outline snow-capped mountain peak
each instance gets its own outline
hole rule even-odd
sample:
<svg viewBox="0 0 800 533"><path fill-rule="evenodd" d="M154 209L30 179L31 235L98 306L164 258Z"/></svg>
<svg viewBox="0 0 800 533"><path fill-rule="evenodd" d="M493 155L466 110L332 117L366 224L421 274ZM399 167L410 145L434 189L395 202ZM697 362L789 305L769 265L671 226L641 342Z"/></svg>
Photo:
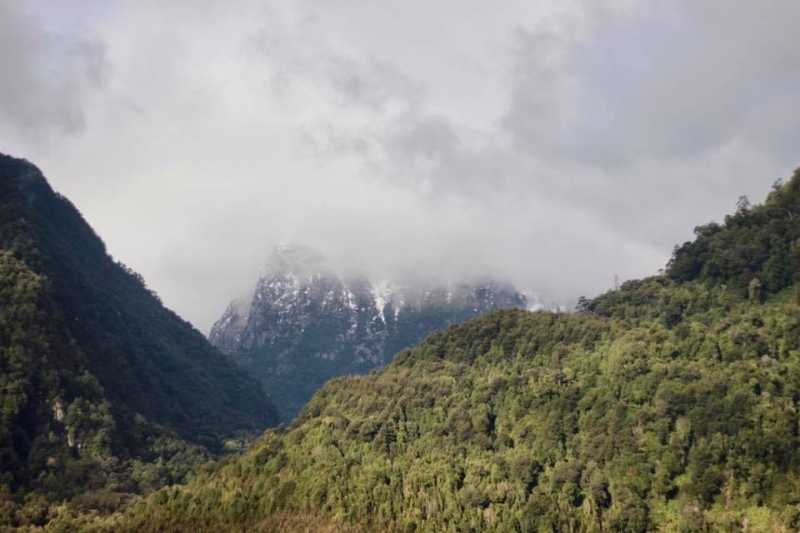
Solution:
<svg viewBox="0 0 800 533"><path fill-rule="evenodd" d="M250 298L233 301L211 331L209 340L224 352L229 354L263 381L287 420L294 416L319 386L330 378L345 374L364 373L388 363L395 353L419 343L430 333L495 309L513 307L527 309L532 302L508 283L485 280L478 283L443 284L431 283L398 284L387 281L376 282L363 278L342 277L334 271L319 251L303 246L282 244L275 248L263 268Z"/></svg>

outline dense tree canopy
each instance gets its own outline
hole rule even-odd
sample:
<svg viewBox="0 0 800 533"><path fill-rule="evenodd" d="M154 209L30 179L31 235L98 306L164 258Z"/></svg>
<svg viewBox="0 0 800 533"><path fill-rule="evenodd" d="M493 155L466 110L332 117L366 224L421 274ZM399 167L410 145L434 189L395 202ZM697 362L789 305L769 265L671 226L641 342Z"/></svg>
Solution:
<svg viewBox="0 0 800 533"><path fill-rule="evenodd" d="M669 278L679 281L700 280L715 285L724 285L741 296L747 296L752 280L757 280L763 292L753 296L760 296L767 293L775 294L800 279L800 226L797 219L800 214L800 168L787 183L776 182L763 205L753 206L740 198L736 214L726 216L724 225L711 223L695 228L696 239L676 248L667 272Z"/></svg>
<svg viewBox="0 0 800 533"><path fill-rule="evenodd" d="M399 353L391 366L369 376L337 379L324 386L289 429L270 430L244 455L225 461L182 487L165 488L120 515L79 523L102 530L153 531L240 530L475 531L622 532L675 531L795 531L800 529L800 310L792 252L800 227L792 209L800 193L800 175L776 189L764 206L744 207L723 226L699 230L697 240L678 249L667 275L625 283L620 289L583 302L579 314L558 314L500 311L432 335L419 348ZM750 280L761 279L761 291Z"/></svg>
<svg viewBox="0 0 800 533"><path fill-rule="evenodd" d="M318 514L335 523L349 524L366 530L479 531L566 531L739 530L744 520L766 532L774 523L793 529L800 526L800 486L796 404L800 387L800 308L793 302L755 306L743 302L720 314L721 292L689 286L665 290L686 291L688 303L712 308L687 315L673 328L658 320L503 311L435 335L416 350L401 353L390 368L371 377L339 379L325 386L288 431L269 431L249 453L184 487L166 490L131 512L129 529L193 529L205 524L233 531L272 520L275 512L292 515ZM653 283L636 291L664 291L663 284Z"/></svg>

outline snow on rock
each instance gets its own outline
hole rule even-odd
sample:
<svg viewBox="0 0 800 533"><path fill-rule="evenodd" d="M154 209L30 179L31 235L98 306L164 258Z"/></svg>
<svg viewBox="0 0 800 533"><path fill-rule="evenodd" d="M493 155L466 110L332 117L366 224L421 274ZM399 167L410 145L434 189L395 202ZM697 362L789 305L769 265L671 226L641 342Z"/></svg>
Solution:
<svg viewBox="0 0 800 533"><path fill-rule="evenodd" d="M262 380L268 393L289 398L273 398L278 405L289 403L284 412L286 422L323 382L339 375L364 373L387 364L396 352L419 343L431 332L495 309L513 307L524 309L535 306L547 307L540 298L530 298L508 284L491 281L445 285L429 284L396 285L386 281L376 283L363 278L343 278L331 268L322 254L308 247L282 244L278 246L263 267L253 292L246 298L233 301L210 331L209 340Z"/></svg>

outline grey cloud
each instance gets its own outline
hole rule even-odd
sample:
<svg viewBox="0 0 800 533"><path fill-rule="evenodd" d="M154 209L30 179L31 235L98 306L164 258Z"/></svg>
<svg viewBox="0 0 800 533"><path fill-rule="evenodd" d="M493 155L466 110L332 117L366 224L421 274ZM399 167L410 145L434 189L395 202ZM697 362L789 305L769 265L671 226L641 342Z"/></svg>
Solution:
<svg viewBox="0 0 800 533"><path fill-rule="evenodd" d="M406 0L366 9L363 2L235 0L232 4L154 1L81 4L74 16L86 26L64 23L64 11L43 10L44 23L4 0L0 0L0 68L17 74L11 82L0 78L0 116L15 111L14 130L0 123L0 144L9 152L30 158L42 167L55 186L77 204L119 259L141 272L166 303L206 330L233 296L248 289L271 246L279 241L302 242L321 249L339 267L380 277L462 277L491 274L561 300L606 290L618 273L623 279L651 274L666 263L673 244L690 237L693 226L728 214L741 193L759 200L775 178L787 175L800 161L795 159L800 93L795 3L782 0L768 2L775 15L746 2L633 1L529 2L509 0L502 7L479 2ZM77 129L83 120L83 131L47 149L16 131L23 122L40 131ZM42 77L44 65L56 65L52 78Z"/></svg>
<svg viewBox="0 0 800 533"><path fill-rule="evenodd" d="M4 127L23 134L37 136L53 131L68 133L80 130L84 125L84 94L87 89L104 83L108 74L104 45L90 37L52 33L46 30L34 15L25 11L25 4L8 0L1 0L0 5L0 86L0 116Z"/></svg>
<svg viewBox="0 0 800 533"><path fill-rule="evenodd" d="M415 81L392 64L375 57L366 49L355 54L336 50L334 46L327 43L317 34L318 17L308 16L294 20L282 14L280 10L270 10L263 20L265 25L251 41L252 45L266 61L266 65L270 70L271 88L275 94L289 96L304 83L313 83L318 91L327 91L328 97L345 106L365 107L375 112L382 112L390 102L399 102L406 108L418 107L423 96L422 84Z"/></svg>
<svg viewBox="0 0 800 533"><path fill-rule="evenodd" d="M399 100L409 107L417 107L422 90L419 85L389 64L373 60L362 66L355 61L338 58L332 58L325 66L333 89L342 96L346 104L367 106L377 111L382 110L391 100Z"/></svg>
<svg viewBox="0 0 800 533"><path fill-rule="evenodd" d="M575 42L567 36L548 36L521 30L516 83L512 105L503 122L525 148L546 157L555 157L615 169L646 158L697 157L742 137L772 151L784 149L789 126L798 124L800 111L790 111L800 85L800 35L794 29L800 7L792 0L755 3L745 1L723 2L717 0L706 2L651 2L629 17L602 17L588 38ZM785 127L773 128L772 116L766 122L760 118L772 108L783 109ZM555 49L562 56L554 61L547 58ZM783 151L779 157L797 156Z"/></svg>
<svg viewBox="0 0 800 533"><path fill-rule="evenodd" d="M591 20L562 16L540 31L517 30L519 48L510 108L501 122L506 131L489 128L474 132L452 118L430 111L428 101L351 133L334 129L333 137L352 140L334 146L345 151L354 149L372 161L371 169L433 198L463 197L496 209L515 210L522 221L524 210L561 204L561 212L551 211L551 219L561 219L551 226L539 220L540 234L527 236L519 227L509 230L521 242L535 249L546 249L549 234L571 235L575 247L616 249L624 243L662 251L664 263L672 245L690 234L690 225L727 214L739 193L759 197L773 179L786 170L786 161L767 157L788 140L784 134L799 115L787 119L788 97L795 98L795 71L781 72L774 64L793 59L786 46L773 46L774 35L756 34L730 58L730 40L740 32L738 16L725 16L726 4L707 10L688 4L650 3L633 12L610 9L587 10ZM588 243L575 230L575 211L592 215L590 224L603 224L614 236ZM773 87L777 74L784 83L777 97L764 103L754 97L765 87ZM759 116L762 108L783 110L782 121ZM540 272L547 268L541 258L527 266ZM765 138L758 122L775 130L773 138ZM506 132L517 142L507 143ZM706 36L712 28L718 35Z"/></svg>
<svg viewBox="0 0 800 533"><path fill-rule="evenodd" d="M786 175L800 162L800 147L795 133L800 125L800 107L796 106L800 84L800 37L793 25L800 8L796 2L780 0L764 3L713 1L705 2L647 2L622 15L597 9L584 27L571 20L533 30L520 30L511 105L499 124L512 136L518 153L539 162L541 171L528 178L530 187L568 201L633 239L666 248L691 234L675 231L680 223L691 224L714 218L718 219L731 210L737 193L761 199L773 179Z"/></svg>

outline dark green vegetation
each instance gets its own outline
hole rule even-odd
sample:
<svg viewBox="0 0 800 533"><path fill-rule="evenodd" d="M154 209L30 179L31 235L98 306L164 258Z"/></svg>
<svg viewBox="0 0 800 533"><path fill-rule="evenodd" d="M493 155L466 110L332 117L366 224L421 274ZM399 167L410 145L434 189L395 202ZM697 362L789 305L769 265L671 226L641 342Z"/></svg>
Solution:
<svg viewBox="0 0 800 533"><path fill-rule="evenodd" d="M109 258L102 242L69 201L53 191L33 164L0 155L0 528L25 524L42 524L59 512L53 504L67 500L71 510L112 509L129 496L185 479L188 473L209 458L206 449L220 450L224 439L261 430L276 419L260 385L208 344L200 333L167 309L144 284L141 277Z"/></svg>
<svg viewBox="0 0 800 533"><path fill-rule="evenodd" d="M787 183L776 182L764 205L751 207L745 196L739 199L737 213L726 217L724 225L712 223L695 228L696 240L676 248L667 274L670 279L681 281L699 280L715 286L723 285L740 296L762 299L769 294L775 294L799 280L795 277L800 270L800 200L800 181L796 176Z"/></svg>
<svg viewBox="0 0 800 533"><path fill-rule="evenodd" d="M162 489L121 514L92 522L98 529L132 531L270 531L351 529L361 531L546 531L550 532L747 531L800 531L800 301L799 268L793 256L800 230L800 172L784 186L777 186L764 205L740 210L714 231L699 228L697 241L678 248L665 276L625 283L621 289L581 303L581 312L572 315L499 311L433 335L418 348L400 353L389 367L369 376L337 379L324 386L289 429L270 430L248 452L194 478L187 486Z"/></svg>

